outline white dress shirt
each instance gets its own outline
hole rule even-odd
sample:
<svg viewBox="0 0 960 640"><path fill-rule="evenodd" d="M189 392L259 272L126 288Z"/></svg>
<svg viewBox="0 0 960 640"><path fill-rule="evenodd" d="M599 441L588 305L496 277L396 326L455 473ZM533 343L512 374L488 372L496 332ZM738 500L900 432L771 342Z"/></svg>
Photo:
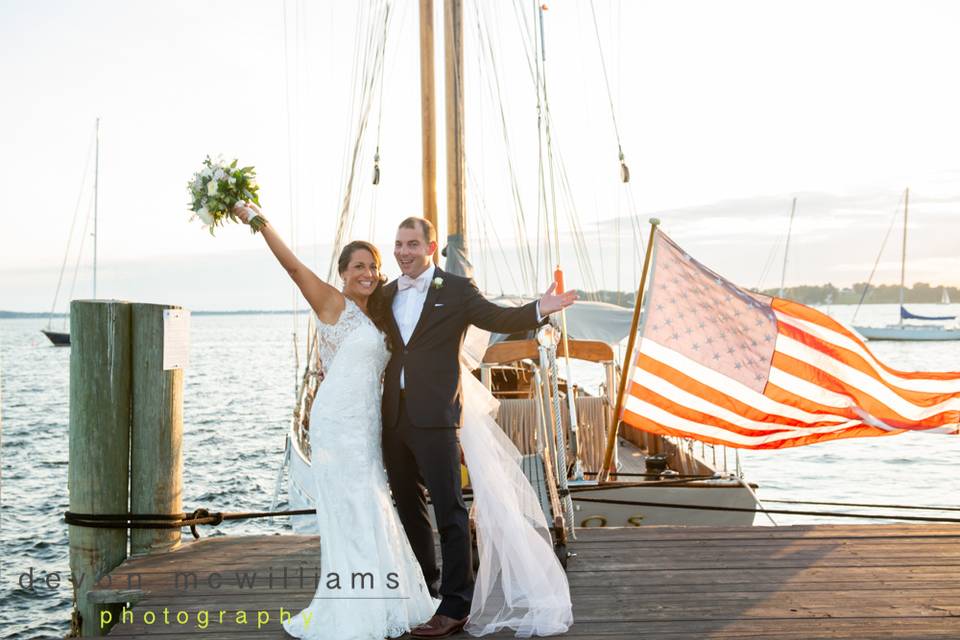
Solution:
<svg viewBox="0 0 960 640"><path fill-rule="evenodd" d="M398 291L394 297L392 304L393 313L404 344L408 343L419 320L430 284L433 279L436 267L431 263L425 271L416 278L418 283L425 282L425 286L421 284L422 292L416 287ZM401 368L400 379L400 388L404 389L404 372Z"/></svg>

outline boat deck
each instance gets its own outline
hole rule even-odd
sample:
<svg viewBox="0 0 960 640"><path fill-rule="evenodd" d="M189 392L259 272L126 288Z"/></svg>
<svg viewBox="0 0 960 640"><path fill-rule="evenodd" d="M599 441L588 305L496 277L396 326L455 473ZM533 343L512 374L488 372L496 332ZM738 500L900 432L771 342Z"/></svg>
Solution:
<svg viewBox="0 0 960 640"><path fill-rule="evenodd" d="M872 638L960 638L960 525L823 525L771 527L642 527L579 530L568 568L575 622L566 638L616 640L651 638ZM127 575L139 574L141 581L138 592L100 591L101 601L139 600L131 607L134 621L116 625L109 634L116 637L157 637L200 635L213 639L288 637L277 620L280 608L297 613L314 594L311 570L316 566L320 541L314 536L278 535L270 536L225 536L190 542L175 551L129 559L111 573L114 589L127 588ZM200 586L186 590L174 587L174 571L196 571ZM255 586L236 586L235 574L256 573ZM218 590L206 585L211 572L219 573L224 583ZM197 628L197 612L209 610L209 627ZM269 612L269 622L257 629L257 611ZM146 611L154 611L157 620L150 626L142 621ZM246 610L247 624L236 624L235 611ZM190 621L178 625L175 615L186 611ZM305 567L306 584L299 586L298 568ZM288 571L287 588L282 585L283 567ZM266 581L271 567L274 581L271 589ZM169 624L164 624L163 609L169 609ZM490 638L514 637L509 633L499 633ZM219 610L225 611L223 623L218 622Z"/></svg>

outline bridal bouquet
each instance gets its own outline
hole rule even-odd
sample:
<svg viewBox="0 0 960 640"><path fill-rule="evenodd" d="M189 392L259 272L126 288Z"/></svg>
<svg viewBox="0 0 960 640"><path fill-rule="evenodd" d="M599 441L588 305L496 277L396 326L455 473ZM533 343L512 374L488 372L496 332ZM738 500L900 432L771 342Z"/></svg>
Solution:
<svg viewBox="0 0 960 640"><path fill-rule="evenodd" d="M214 160L207 156L200 171L196 172L188 185L188 191L191 199L190 208L214 236L214 228L218 225L223 225L226 218L234 222L242 222L232 211L234 204L240 201L251 201L259 206L258 189L254 168L249 166L238 168L236 159L227 165L221 156ZM255 233L261 229L264 223L262 218L255 217L250 223L251 231Z"/></svg>

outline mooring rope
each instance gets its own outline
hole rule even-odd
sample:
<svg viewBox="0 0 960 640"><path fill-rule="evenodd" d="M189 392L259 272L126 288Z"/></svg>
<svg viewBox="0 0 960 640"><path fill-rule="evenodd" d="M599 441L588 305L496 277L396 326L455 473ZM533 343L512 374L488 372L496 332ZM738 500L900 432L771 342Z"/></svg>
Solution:
<svg viewBox="0 0 960 640"><path fill-rule="evenodd" d="M303 509L280 511L229 512L212 512L205 508L198 508L193 511L174 514L94 514L64 511L64 522L69 525L95 528L146 529L178 529L189 525L193 537L199 539L198 525L218 525L227 521L284 516L311 515L316 513L316 509ZM579 502L694 510L742 512L758 512L756 508L732 507L713 505L683 504L582 497L585 492L614 488L608 485L593 485L585 487L572 487L564 493ZM951 523L960 523L960 518L890 514L857 514L829 511L815 511L762 508L766 513L806 516ZM843 506L862 508L880 508L955 512L960 511L960 507L821 502L778 500L764 500L768 503L780 503ZM703 478L692 476L685 479L673 479L656 482L640 482L614 485L616 488L644 486L674 486L696 483Z"/></svg>

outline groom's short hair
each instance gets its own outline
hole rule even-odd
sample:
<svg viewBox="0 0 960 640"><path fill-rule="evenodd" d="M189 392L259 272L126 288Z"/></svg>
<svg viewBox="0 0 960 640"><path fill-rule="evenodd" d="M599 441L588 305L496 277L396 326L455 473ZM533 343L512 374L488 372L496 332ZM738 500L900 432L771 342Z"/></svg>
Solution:
<svg viewBox="0 0 960 640"><path fill-rule="evenodd" d="M398 228L419 229L428 243L433 242L437 242L437 232L435 226L428 220L421 217L412 216L405 219L399 224Z"/></svg>

